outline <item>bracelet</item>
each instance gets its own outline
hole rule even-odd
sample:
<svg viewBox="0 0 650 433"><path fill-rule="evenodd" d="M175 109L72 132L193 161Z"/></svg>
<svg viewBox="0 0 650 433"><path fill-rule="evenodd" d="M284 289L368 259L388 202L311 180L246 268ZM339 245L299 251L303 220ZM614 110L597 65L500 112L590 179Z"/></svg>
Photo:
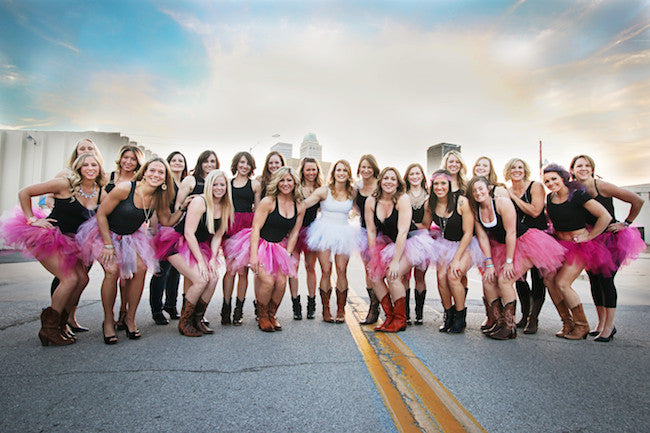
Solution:
<svg viewBox="0 0 650 433"><path fill-rule="evenodd" d="M511 264L513 263L513 259L507 258L506 260L506 264Z"/></svg>
<svg viewBox="0 0 650 433"><path fill-rule="evenodd" d="M624 222L625 225L629 226L633 224L633 221L631 221L627 219L625 219Z"/></svg>
<svg viewBox="0 0 650 433"><path fill-rule="evenodd" d="M485 261L492 260L492 257L488 257L483 260Z"/></svg>
<svg viewBox="0 0 650 433"><path fill-rule="evenodd" d="M39 219L34 216L27 218L27 224L30 225L31 225Z"/></svg>
<svg viewBox="0 0 650 433"><path fill-rule="evenodd" d="M494 267L494 264L488 264L487 263L486 268Z"/></svg>
<svg viewBox="0 0 650 433"><path fill-rule="evenodd" d="M114 245L106 245L105 243L104 248L105 249L113 250L115 249Z"/></svg>

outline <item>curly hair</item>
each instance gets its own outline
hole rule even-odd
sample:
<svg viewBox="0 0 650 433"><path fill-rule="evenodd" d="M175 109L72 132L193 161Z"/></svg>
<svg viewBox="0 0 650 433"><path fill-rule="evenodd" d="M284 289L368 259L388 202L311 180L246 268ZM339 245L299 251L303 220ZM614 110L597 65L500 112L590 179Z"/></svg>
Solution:
<svg viewBox="0 0 650 433"><path fill-rule="evenodd" d="M240 160L243 156L247 161L248 165L251 167L247 177L253 177L256 166L254 157L247 151L241 151L236 153L232 160L230 169L233 176L237 173L237 167Z"/></svg>
<svg viewBox="0 0 650 433"><path fill-rule="evenodd" d="M83 180L83 177L81 173L81 169L86 159L90 157L95 159L98 164L98 174L95 180L95 184L101 189L106 183L106 174L96 154L92 153L82 153L74 162L71 167L72 174L68 177L73 201L75 199L75 195L81 192L81 184Z"/></svg>
<svg viewBox="0 0 650 433"><path fill-rule="evenodd" d="M354 181L352 177L352 172L351 167L348 161L341 159L332 165L328 181L328 186L333 195L335 191L335 184L336 182L335 177L335 173L336 169L339 164L343 165L346 170L348 174L348 178L346 182L346 194L348 198L352 198L355 194L355 190Z"/></svg>
<svg viewBox="0 0 650 433"><path fill-rule="evenodd" d="M521 162L524 167L524 181L527 181L530 177L531 172L527 162L520 158L511 158L506 164L504 168L503 175L504 173L504 179L507 181L511 180L511 173L512 169L517 162Z"/></svg>
<svg viewBox="0 0 650 433"><path fill-rule="evenodd" d="M280 193L278 186L283 177L287 174L291 175L294 181L294 188L292 193L293 199L296 203L303 202L303 196L299 178L295 170L290 167L284 166L277 170L272 176L270 180L266 190L269 197L276 198Z"/></svg>

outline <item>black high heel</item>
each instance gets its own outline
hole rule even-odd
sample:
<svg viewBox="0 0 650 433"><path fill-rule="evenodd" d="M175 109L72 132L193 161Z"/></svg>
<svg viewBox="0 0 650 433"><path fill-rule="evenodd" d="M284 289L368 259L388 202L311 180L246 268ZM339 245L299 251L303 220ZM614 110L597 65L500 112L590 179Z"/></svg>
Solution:
<svg viewBox="0 0 650 433"><path fill-rule="evenodd" d="M127 326L125 330L126 335L128 338L129 339L133 340L138 339L142 336L138 328L134 331L129 331L128 326Z"/></svg>
<svg viewBox="0 0 650 433"><path fill-rule="evenodd" d="M104 344L108 345L112 345L117 344L118 340L118 339L117 335L107 336L105 334L104 327L102 323L102 331Z"/></svg>
<svg viewBox="0 0 650 433"><path fill-rule="evenodd" d="M594 339L594 341L601 342L609 342L613 340L616 332L616 328L614 327L612 331L608 337L604 337L600 336Z"/></svg>
<svg viewBox="0 0 650 433"><path fill-rule="evenodd" d="M76 333L79 332L88 332L89 330L89 328L81 326L74 326L68 322L67 324L68 326L72 331Z"/></svg>

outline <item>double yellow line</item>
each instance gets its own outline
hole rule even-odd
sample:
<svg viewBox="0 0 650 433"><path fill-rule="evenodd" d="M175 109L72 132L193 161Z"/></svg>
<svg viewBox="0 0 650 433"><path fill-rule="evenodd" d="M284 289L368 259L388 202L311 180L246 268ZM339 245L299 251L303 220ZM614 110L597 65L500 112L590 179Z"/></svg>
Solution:
<svg viewBox="0 0 650 433"><path fill-rule="evenodd" d="M452 395L402 341L396 334L375 332L371 326L360 327L357 314L363 302L359 297L350 297L350 301L346 309L346 322L388 410L393 418L397 429L401 432L423 431L428 432L486 432L472 416Z"/></svg>

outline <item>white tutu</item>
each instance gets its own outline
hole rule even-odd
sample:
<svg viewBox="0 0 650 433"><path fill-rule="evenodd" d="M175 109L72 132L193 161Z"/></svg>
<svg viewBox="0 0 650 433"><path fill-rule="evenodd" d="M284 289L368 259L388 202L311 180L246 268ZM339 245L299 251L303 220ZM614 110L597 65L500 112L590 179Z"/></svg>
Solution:
<svg viewBox="0 0 650 433"><path fill-rule="evenodd" d="M336 255L340 254L349 256L353 253L362 250L362 238L360 225L357 223L333 224L323 218L318 218L307 228L307 244L312 251L322 251L329 250Z"/></svg>

